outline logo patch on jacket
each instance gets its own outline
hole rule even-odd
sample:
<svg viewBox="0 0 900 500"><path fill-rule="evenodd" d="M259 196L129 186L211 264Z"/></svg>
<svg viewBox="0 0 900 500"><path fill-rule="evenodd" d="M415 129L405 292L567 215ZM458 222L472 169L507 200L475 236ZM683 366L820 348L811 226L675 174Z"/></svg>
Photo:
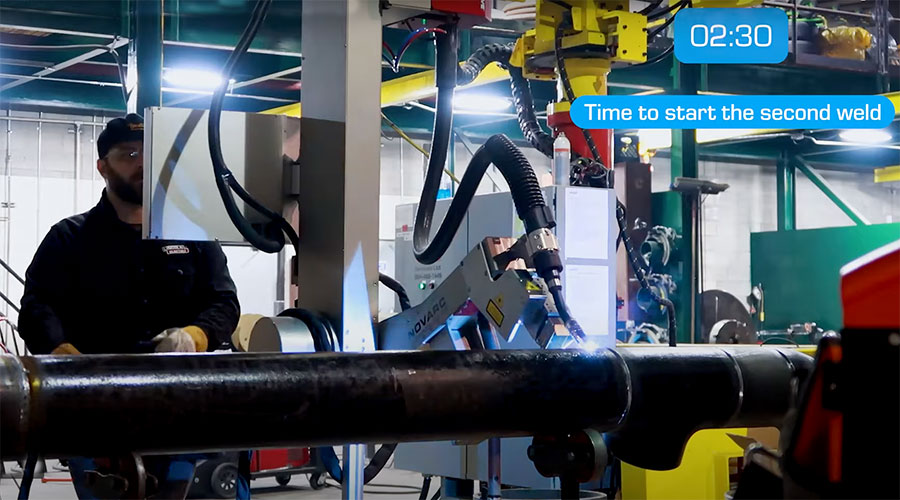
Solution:
<svg viewBox="0 0 900 500"><path fill-rule="evenodd" d="M162 247L162 251L169 255L179 255L188 254L190 251L188 247L184 245L170 245Z"/></svg>

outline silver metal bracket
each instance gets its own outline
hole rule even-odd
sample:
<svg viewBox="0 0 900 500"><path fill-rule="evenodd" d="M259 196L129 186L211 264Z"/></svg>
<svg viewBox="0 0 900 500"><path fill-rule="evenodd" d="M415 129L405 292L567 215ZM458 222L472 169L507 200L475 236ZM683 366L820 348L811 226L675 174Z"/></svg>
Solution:
<svg viewBox="0 0 900 500"><path fill-rule="evenodd" d="M559 244L555 235L547 228L541 228L528 233L526 241L526 248L530 256L540 251L559 251Z"/></svg>

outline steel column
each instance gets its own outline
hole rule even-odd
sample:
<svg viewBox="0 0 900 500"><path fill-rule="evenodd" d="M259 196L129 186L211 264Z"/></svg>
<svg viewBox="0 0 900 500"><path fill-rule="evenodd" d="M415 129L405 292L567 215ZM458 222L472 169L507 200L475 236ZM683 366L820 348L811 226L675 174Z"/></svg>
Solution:
<svg viewBox="0 0 900 500"><path fill-rule="evenodd" d="M301 162L299 195L301 238L298 251L297 280L300 306L323 313L334 322L344 350L363 350L373 347L372 322L377 321L379 176L381 125L380 97L381 79L381 20L378 3L367 0L304 0L302 21L303 71L301 77L304 98L301 128ZM361 444L344 447L344 475L342 499L362 498L362 469L366 450Z"/></svg>
<svg viewBox="0 0 900 500"><path fill-rule="evenodd" d="M836 193L825 179L807 163L801 158L796 156L792 158L792 163L838 207L846 215L857 225L869 225L870 223L861 213L846 202Z"/></svg>
<svg viewBox="0 0 900 500"><path fill-rule="evenodd" d="M697 296L699 288L699 276L697 262L697 246L694 231L695 221L692 208L696 201L684 195L679 197L674 205L666 208L681 211L681 230L683 244L679 246L682 285L676 292L678 305L676 319L678 327L678 342L692 342L697 336L696 331L699 327L698 315L699 303ZM699 160L696 133L694 129L672 130L671 167L671 181L678 177L697 177ZM673 73L675 94L697 95L700 73L699 65L691 65L675 62Z"/></svg>
<svg viewBox="0 0 900 500"><path fill-rule="evenodd" d="M163 9L162 0L142 0L134 2L134 6L136 18L136 33L137 83L136 112L143 115L147 107L162 106L161 85L163 62Z"/></svg>
<svg viewBox="0 0 900 500"><path fill-rule="evenodd" d="M35 215L36 228L42 228L40 215L41 209L41 188L42 166L42 124L40 120L37 124L37 138L36 149L37 153L36 162L36 183L35 202L36 206ZM36 246L40 244L41 238L40 232L39 230L35 232L35 244ZM39 112L38 115L39 120L43 119L43 112Z"/></svg>
<svg viewBox="0 0 900 500"><path fill-rule="evenodd" d="M74 124L74 136L75 140L74 151L74 185L73 208L73 213L79 213L78 203L79 199L78 195L80 180L80 172L82 164L81 138L82 126L78 124Z"/></svg>
<svg viewBox="0 0 900 500"><path fill-rule="evenodd" d="M9 261L11 252L11 211L13 204L11 197L11 160L12 138L11 119L11 110L6 109L6 149L4 152L4 197L5 203L0 204L0 208L3 208L4 217L0 219L0 221L5 222L5 246L3 255L5 261ZM7 271L4 290L10 290L10 276L14 273L10 268L4 265ZM4 307L5 316L9 317L9 307ZM17 279L24 285L24 280L16 274Z"/></svg>
<svg viewBox="0 0 900 500"><path fill-rule="evenodd" d="M135 41L131 41L128 46L126 69L126 80L125 84L128 97L128 101L126 104L126 113L136 113L138 104L137 102L138 92L136 91L138 78L137 53L137 45Z"/></svg>
<svg viewBox="0 0 900 500"><path fill-rule="evenodd" d="M777 183L776 187L777 217L777 228L779 231L796 229L796 202L795 179L796 175L794 167L789 158L787 153L783 152L779 157L777 161Z"/></svg>
<svg viewBox="0 0 900 500"><path fill-rule="evenodd" d="M342 331L342 314L345 295L343 287L345 273L359 247L362 251L366 280L371 291L377 289L378 215L380 144L380 48L381 26L377 3L366 0L338 0L326 2L307 0L304 4L303 28L304 66L302 85L305 99L301 127L303 148L301 152L300 213L301 241L298 254L299 300L302 307L322 312L339 323L337 330ZM376 293L370 293L368 307L374 320L377 309Z"/></svg>

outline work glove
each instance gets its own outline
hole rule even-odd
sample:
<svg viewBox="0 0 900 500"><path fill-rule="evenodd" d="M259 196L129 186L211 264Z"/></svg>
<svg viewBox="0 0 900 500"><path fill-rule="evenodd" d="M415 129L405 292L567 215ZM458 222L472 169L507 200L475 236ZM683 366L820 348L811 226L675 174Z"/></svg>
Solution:
<svg viewBox="0 0 900 500"><path fill-rule="evenodd" d="M82 353L70 343L66 342L61 344L52 350L51 353L53 355L78 355Z"/></svg>
<svg viewBox="0 0 900 500"><path fill-rule="evenodd" d="M155 352L205 352L208 346L208 340L204 331L200 328L193 325L182 328L170 328L164 331L152 339L152 342L156 344Z"/></svg>

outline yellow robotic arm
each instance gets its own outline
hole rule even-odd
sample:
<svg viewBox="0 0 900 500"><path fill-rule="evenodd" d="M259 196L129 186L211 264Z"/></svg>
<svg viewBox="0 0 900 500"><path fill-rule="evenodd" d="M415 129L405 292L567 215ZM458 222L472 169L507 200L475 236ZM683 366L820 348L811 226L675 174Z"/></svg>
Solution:
<svg viewBox="0 0 900 500"><path fill-rule="evenodd" d="M524 77L531 79L559 81L557 101L548 107L548 124L557 132L563 131L571 142L573 150L582 156L599 160L608 167L612 164L612 130L593 130L589 133L596 147L590 148L586 135L574 125L569 117L570 102L582 95L603 95L607 93L607 79L612 63L637 64L647 62L648 14L631 11L631 0L536 0L535 28L526 32L517 42L509 64L522 68ZM748 7L760 5L763 0L669 0L672 16L685 7ZM562 83L563 75L567 76L568 88Z"/></svg>

